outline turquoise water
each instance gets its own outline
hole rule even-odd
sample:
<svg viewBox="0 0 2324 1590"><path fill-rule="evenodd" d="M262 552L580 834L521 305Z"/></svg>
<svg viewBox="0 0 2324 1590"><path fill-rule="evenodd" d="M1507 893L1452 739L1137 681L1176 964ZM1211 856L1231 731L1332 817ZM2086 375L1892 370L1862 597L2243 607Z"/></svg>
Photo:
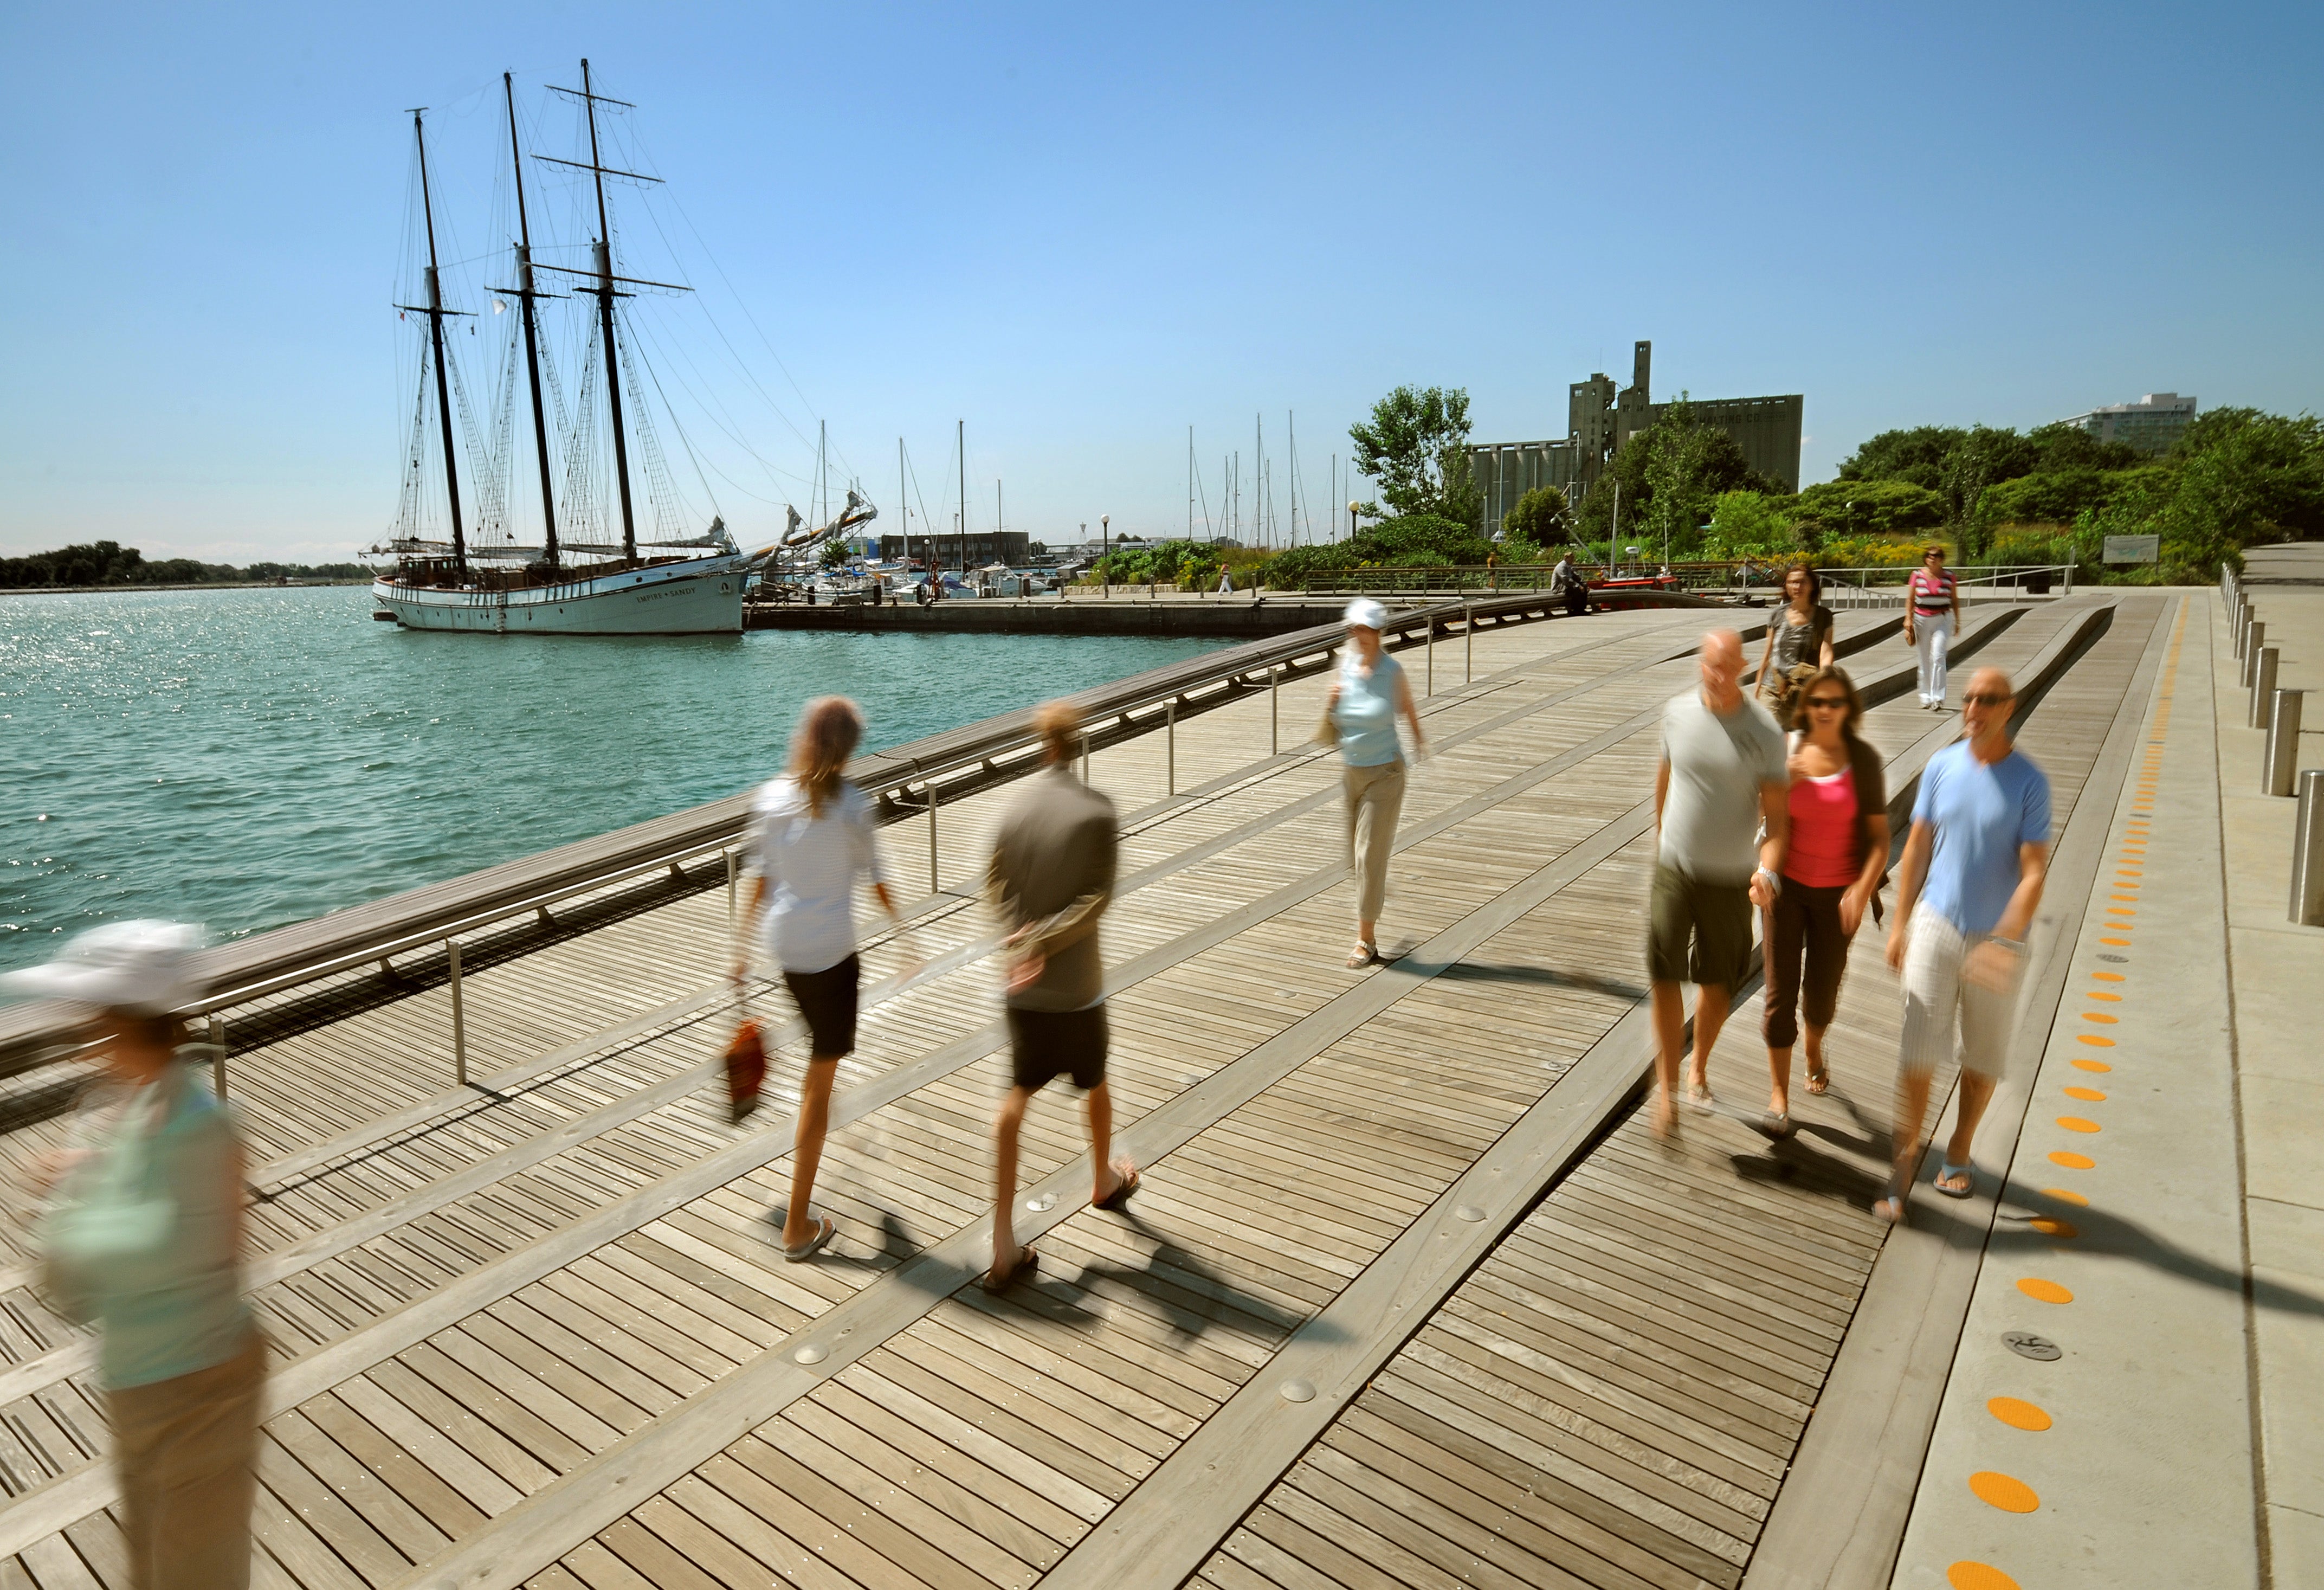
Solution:
<svg viewBox="0 0 2324 1590"><path fill-rule="evenodd" d="M838 691L862 702L873 750L1215 648L1211 640L760 633L715 637L517 639L417 633L372 621L367 589L324 588L0 597L0 970L41 960L70 933L111 917L158 916L204 923L217 939L263 930L736 793L777 769L800 704Z"/></svg>

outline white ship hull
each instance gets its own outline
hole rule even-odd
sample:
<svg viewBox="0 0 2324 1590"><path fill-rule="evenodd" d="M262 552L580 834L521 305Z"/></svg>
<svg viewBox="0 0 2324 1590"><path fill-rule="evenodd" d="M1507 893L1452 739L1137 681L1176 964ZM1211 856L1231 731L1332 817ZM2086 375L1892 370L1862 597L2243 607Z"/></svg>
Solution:
<svg viewBox="0 0 2324 1590"><path fill-rule="evenodd" d="M746 557L720 555L601 576L581 573L567 582L512 590L447 588L403 584L392 575L374 579L374 599L403 626L421 630L506 634L653 635L741 633Z"/></svg>

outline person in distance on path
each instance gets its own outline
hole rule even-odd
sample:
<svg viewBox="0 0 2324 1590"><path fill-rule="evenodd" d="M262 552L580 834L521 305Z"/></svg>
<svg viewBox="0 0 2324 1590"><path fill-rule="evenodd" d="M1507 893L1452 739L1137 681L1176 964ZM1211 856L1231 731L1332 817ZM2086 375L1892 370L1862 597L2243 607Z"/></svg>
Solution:
<svg viewBox="0 0 2324 1590"><path fill-rule="evenodd" d="M53 1193L35 1228L48 1302L66 1317L99 1326L98 1371L114 1438L128 1590L244 1590L249 1583L258 1412L265 1366L264 1345L243 1297L244 1149L231 1112L180 1059L185 1023L175 1014L198 994L189 964L199 933L177 923L138 920L109 924L78 937L57 962L0 978L12 992L64 999L92 1008L92 1034L105 1048L106 1071L78 1105L74 1148L46 1160L35 1174L35 1194Z"/></svg>
<svg viewBox="0 0 2324 1590"><path fill-rule="evenodd" d="M1552 572L1551 594L1563 598L1568 615L1578 616L1586 612L1588 597L1587 578L1579 573L1572 562L1570 550L1563 551Z"/></svg>
<svg viewBox="0 0 2324 1590"><path fill-rule="evenodd" d="M1799 1007L1805 994L1807 1091L1821 1095L1830 1085L1821 1040L1834 1015L1850 942L1880 885L1889 850L1887 800L1882 759L1858 734L1862 702L1846 671L1829 665L1815 672L1797 692L1795 712L1802 727L1788 763L1787 837L1779 886L1765 932L1764 1033L1771 1072L1771 1100L1758 1129L1779 1141L1792 1132L1788 1105L1792 1047L1799 1037Z"/></svg>
<svg viewBox="0 0 2324 1590"><path fill-rule="evenodd" d="M2008 731L2015 689L2003 671L1987 667L1974 673L1963 703L1967 737L1935 754L1923 772L1901 863L1897 911L1886 948L1888 965L1902 973L1905 1001L1891 1182L1874 1211L1883 1220L1902 1224L1918 1159L1918 1139L1936 1067L1950 1054L1958 1024L1961 1063L1957 1120L1935 1186L1940 1193L1960 1199L1974 1191L1970 1151L1977 1125L2004 1070L2025 938L2044 888L2052 813L2049 782L2040 768L2014 749Z"/></svg>
<svg viewBox="0 0 2324 1590"><path fill-rule="evenodd" d="M1958 578L1945 569L1943 547L1932 543L1924 551L1923 564L1909 578L1904 627L1904 639L1918 652L1918 687L1920 702L1923 709L1943 711L1947 696L1946 657L1950 639L1958 628L1960 617Z"/></svg>
<svg viewBox="0 0 2324 1590"><path fill-rule="evenodd" d="M1400 711L1410 727L1415 756L1425 754L1425 739L1409 683L1400 664L1384 651L1381 631L1388 618L1385 607L1370 598L1357 598L1344 610L1348 639L1324 713L1342 755L1348 854L1356 885L1356 943L1346 962L1353 969L1379 962L1375 924L1384 903L1387 872L1406 785L1406 764L1394 720Z"/></svg>
<svg viewBox="0 0 2324 1590"><path fill-rule="evenodd" d="M1109 1040L1098 925L1115 887L1119 842L1115 808L1107 797L1083 783L1072 769L1083 724L1078 709L1059 701L1044 707L1035 715L1046 760L1001 822L988 869L986 893L1007 932L1007 1016L1011 1043L1011 1083L996 1117L995 1213L991 1266L983 1283L988 1290L1000 1291L1036 1268L1038 1254L1016 1242L1013 1224L1021 1122L1032 1096L1061 1075L1085 1092L1093 1179L1091 1204L1118 1210L1139 1188L1139 1173L1128 1160L1111 1161L1111 1108L1105 1068Z"/></svg>
<svg viewBox="0 0 2324 1590"><path fill-rule="evenodd" d="M812 1194L827 1130L830 1095L838 1062L855 1047L860 975L853 913L853 885L863 875L900 933L902 923L881 867L870 800L842 774L863 732L863 721L855 702L835 695L807 702L794 735L788 770L764 786L756 797L747 848L756 876L742 922L760 924L761 953L777 965L810 1033L810 1056L801 1087L789 1195L781 1242L787 1262L811 1259L836 1233L834 1221L812 1213ZM746 960L738 953L732 977L739 992L747 974Z"/></svg>
<svg viewBox="0 0 2324 1590"><path fill-rule="evenodd" d="M1785 573L1783 587L1784 601L1769 618L1755 693L1784 731L1811 726L1794 716L1799 687L1812 670L1831 668L1835 661L1833 612L1820 602L1820 582L1812 566L1795 562Z"/></svg>
<svg viewBox="0 0 2324 1590"><path fill-rule="evenodd" d="M1684 1015L1682 984L1692 981L1698 988L1692 1061L1686 1082L1687 1100L1700 1111L1711 1107L1706 1065L1737 987L1750 973L1753 906L1769 907L1780 888L1787 828L1786 746L1774 719L1738 688L1743 663L1740 637L1731 630L1713 630L1701 642L1699 688L1671 701L1665 710L1655 788L1657 852L1651 897L1648 957L1658 1060L1653 1128L1658 1138L1674 1134Z"/></svg>

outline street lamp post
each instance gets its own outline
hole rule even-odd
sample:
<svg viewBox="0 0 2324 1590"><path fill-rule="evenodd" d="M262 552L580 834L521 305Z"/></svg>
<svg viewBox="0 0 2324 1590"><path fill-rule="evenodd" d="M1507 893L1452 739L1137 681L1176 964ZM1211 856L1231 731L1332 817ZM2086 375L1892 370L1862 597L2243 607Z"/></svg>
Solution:
<svg viewBox="0 0 2324 1590"><path fill-rule="evenodd" d="M1110 513L1102 513L1101 519L1102 530L1102 548L1100 564L1103 596L1110 597L1110 573L1105 561L1110 543Z"/></svg>
<svg viewBox="0 0 2324 1590"><path fill-rule="evenodd" d="M1347 505L1349 515L1349 537L1351 541L1357 533L1357 523L1360 504L1357 500L1351 500Z"/></svg>

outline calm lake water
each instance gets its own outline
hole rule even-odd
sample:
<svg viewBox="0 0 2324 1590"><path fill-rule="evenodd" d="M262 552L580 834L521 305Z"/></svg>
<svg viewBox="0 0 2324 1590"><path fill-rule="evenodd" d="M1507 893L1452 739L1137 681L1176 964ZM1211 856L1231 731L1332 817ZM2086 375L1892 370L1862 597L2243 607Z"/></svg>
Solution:
<svg viewBox="0 0 2324 1590"><path fill-rule="evenodd" d="M0 596L0 970L42 960L69 934L107 918L157 916L206 923L215 940L263 930L736 793L778 769L799 705L817 694L846 693L863 704L873 750L1215 648L1210 640L761 633L718 637L517 639L416 633L372 621L365 588Z"/></svg>

